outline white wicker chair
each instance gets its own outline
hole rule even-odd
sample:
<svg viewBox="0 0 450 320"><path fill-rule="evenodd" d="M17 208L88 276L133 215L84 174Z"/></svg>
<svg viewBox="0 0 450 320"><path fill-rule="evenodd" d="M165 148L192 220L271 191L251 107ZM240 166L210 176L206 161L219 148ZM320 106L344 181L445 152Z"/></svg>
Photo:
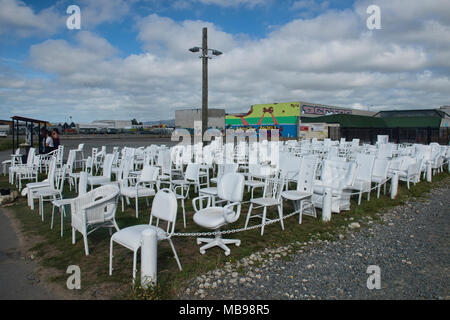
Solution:
<svg viewBox="0 0 450 320"><path fill-rule="evenodd" d="M75 231L79 231L83 235L86 255L89 255L87 236L94 231L101 227L114 227L118 232L119 229L115 220L115 216L119 194L119 187L112 185L106 185L97 188L85 194L81 195L74 199L71 203L72 231L72 243L75 244ZM93 228L89 231L87 230Z"/></svg>

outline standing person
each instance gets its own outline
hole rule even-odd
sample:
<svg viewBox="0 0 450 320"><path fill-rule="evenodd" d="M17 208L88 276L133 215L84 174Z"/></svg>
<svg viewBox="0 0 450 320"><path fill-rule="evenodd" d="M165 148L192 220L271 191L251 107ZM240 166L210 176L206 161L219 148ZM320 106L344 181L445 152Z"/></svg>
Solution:
<svg viewBox="0 0 450 320"><path fill-rule="evenodd" d="M47 153L46 146L47 131L46 128L43 127L41 130L41 139L42 139L40 143L40 153L44 154Z"/></svg>
<svg viewBox="0 0 450 320"><path fill-rule="evenodd" d="M59 145L60 145L59 132L57 128L54 128L52 132L52 136L54 148L55 150L58 149Z"/></svg>
<svg viewBox="0 0 450 320"><path fill-rule="evenodd" d="M52 137L51 136L51 132L47 130L46 132L45 149L45 153L48 153L54 150L54 146Z"/></svg>

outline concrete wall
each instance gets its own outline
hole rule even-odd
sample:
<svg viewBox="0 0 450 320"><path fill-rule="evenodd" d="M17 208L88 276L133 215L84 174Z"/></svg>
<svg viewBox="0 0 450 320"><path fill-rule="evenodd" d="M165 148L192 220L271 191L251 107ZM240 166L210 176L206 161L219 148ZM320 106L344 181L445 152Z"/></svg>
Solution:
<svg viewBox="0 0 450 320"><path fill-rule="evenodd" d="M175 126L178 128L185 128L194 129L194 121L202 121L202 113L201 109L188 109L186 110L175 110ZM208 109L208 127L213 128L225 129L225 109Z"/></svg>

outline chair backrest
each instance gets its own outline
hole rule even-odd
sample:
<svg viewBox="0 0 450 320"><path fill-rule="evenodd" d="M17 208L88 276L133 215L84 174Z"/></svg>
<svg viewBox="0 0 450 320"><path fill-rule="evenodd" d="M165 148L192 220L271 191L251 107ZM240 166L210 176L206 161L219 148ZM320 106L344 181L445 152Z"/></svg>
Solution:
<svg viewBox="0 0 450 320"><path fill-rule="evenodd" d="M114 155L112 154L107 154L105 158L105 160L103 168L103 176L106 177L111 177L112 168L112 164L114 159Z"/></svg>
<svg viewBox="0 0 450 320"><path fill-rule="evenodd" d="M283 190L284 185L285 177L281 175L278 171L274 176L269 178L265 179L264 184L263 198L271 198L279 200L281 198L281 194Z"/></svg>
<svg viewBox="0 0 450 320"><path fill-rule="evenodd" d="M67 167L67 171L68 173L72 173L74 163L76 155L77 150L70 150L69 153L66 165Z"/></svg>
<svg viewBox="0 0 450 320"><path fill-rule="evenodd" d="M358 166L357 167L356 179L366 181L371 181L372 173L375 160L375 156L373 155L367 155L358 153L356 156L356 162Z"/></svg>
<svg viewBox="0 0 450 320"><path fill-rule="evenodd" d="M160 169L157 167L148 165L144 165L143 169L140 174L139 181L142 182L156 182L158 178L159 172Z"/></svg>
<svg viewBox="0 0 450 320"><path fill-rule="evenodd" d="M228 173L238 172L237 171L239 165L236 163L226 163L224 164L219 164L218 167L217 181L219 182L224 175Z"/></svg>
<svg viewBox="0 0 450 320"><path fill-rule="evenodd" d="M87 188L88 174L85 172L81 172L80 175L78 187L78 195L81 195L86 193L87 192Z"/></svg>
<svg viewBox="0 0 450 320"><path fill-rule="evenodd" d="M372 172L372 176L381 177L382 179L386 179L388 174L389 166L389 162L391 162L387 159L382 159L376 158L374 162L373 170Z"/></svg>
<svg viewBox="0 0 450 320"><path fill-rule="evenodd" d="M239 173L226 173L222 178L218 184L217 190L218 192L218 197L225 200L232 202L241 202L243 198L244 186L245 179L243 175Z"/></svg>
<svg viewBox="0 0 450 320"><path fill-rule="evenodd" d="M92 157L90 156L86 159L85 168L85 172L89 173L87 174L92 174L92 168L93 164Z"/></svg>
<svg viewBox="0 0 450 320"><path fill-rule="evenodd" d="M298 178L299 170L300 172L301 162L301 158L295 156L291 154L280 154L280 157L279 168L283 175L288 179L294 179Z"/></svg>
<svg viewBox="0 0 450 320"><path fill-rule="evenodd" d="M150 220L149 224L152 225L153 216L157 219L156 224L158 226L159 220L163 220L167 222L167 233L173 233L174 231L177 213L178 206L176 197L173 191L167 188L165 188L158 191L154 197L152 205ZM168 230L171 229L171 231Z"/></svg>
<svg viewBox="0 0 450 320"><path fill-rule="evenodd" d="M93 224L96 223L101 223L109 220L114 217L116 212L117 204L118 197L120 192L118 187L114 185L105 185L94 189L86 193L75 198L73 203L76 211L81 210L85 206L94 202L98 204L94 207L90 208L86 210L86 218L85 223Z"/></svg>
<svg viewBox="0 0 450 320"><path fill-rule="evenodd" d="M185 174L185 179L187 180L194 181L198 181L199 177L200 164L198 163L188 163Z"/></svg>
<svg viewBox="0 0 450 320"><path fill-rule="evenodd" d="M353 185L356 175L356 163L352 162L338 161L324 160L322 170L321 179L325 185L334 187L338 188L344 186Z"/></svg>
<svg viewBox="0 0 450 320"><path fill-rule="evenodd" d="M28 153L27 160L27 165L30 166L33 164L34 157L35 155L35 148L30 148Z"/></svg>
<svg viewBox="0 0 450 320"><path fill-rule="evenodd" d="M316 175L316 171L318 166L318 162L317 158L313 157L304 157L301 162L300 170L297 182L297 191L305 192L308 193L312 193L314 180Z"/></svg>
<svg viewBox="0 0 450 320"><path fill-rule="evenodd" d="M78 146L77 152L78 151L79 152L83 151L84 147L84 143L80 143Z"/></svg>

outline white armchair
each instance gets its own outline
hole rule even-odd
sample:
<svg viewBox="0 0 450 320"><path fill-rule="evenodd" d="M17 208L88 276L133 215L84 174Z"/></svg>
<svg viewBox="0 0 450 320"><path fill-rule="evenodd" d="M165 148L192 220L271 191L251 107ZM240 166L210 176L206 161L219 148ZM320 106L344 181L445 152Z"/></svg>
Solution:
<svg viewBox="0 0 450 320"><path fill-rule="evenodd" d="M193 219L195 223L202 227L214 230L219 231L221 227L235 222L239 219L241 210L241 205L244 189L244 176L239 173L228 173L223 176L218 185L218 197L228 202L224 207L211 206L210 196L201 196L196 198L192 201L195 212ZM197 238L197 245L203 242L207 243L200 248L200 253L205 255L205 250L215 246L218 246L224 250L226 255L230 255L230 250L226 244L231 244L240 245L241 240L223 239L221 234L217 234L215 238ZM205 199L209 199L207 207L198 209L196 203L201 203Z"/></svg>
<svg viewBox="0 0 450 320"><path fill-rule="evenodd" d="M72 229L72 243L75 244L75 232L78 231L83 235L86 255L89 255L87 236L94 231L101 227L115 228L118 232L119 229L115 220L115 216L119 192L118 186L110 185L106 185L97 188L72 200L71 205ZM89 232L87 230L91 228Z"/></svg>

